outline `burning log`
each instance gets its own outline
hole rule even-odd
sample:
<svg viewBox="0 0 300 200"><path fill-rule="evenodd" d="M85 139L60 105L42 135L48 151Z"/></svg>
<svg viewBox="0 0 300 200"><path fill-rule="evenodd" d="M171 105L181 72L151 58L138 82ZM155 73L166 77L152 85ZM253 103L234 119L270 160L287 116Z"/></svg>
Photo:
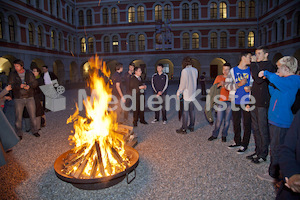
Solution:
<svg viewBox="0 0 300 200"><path fill-rule="evenodd" d="M71 175L76 178L79 178L82 173L83 172L85 168L87 163L88 163L90 157L94 152L95 147L94 149L95 143L86 155L76 171L74 171Z"/></svg>
<svg viewBox="0 0 300 200"><path fill-rule="evenodd" d="M101 151L99 142L97 141L96 140L95 145L97 153L97 164L99 165L99 169L102 176L105 176L105 173L103 164ZM95 167L95 171L96 170L95 173L96 173L97 170L96 169Z"/></svg>

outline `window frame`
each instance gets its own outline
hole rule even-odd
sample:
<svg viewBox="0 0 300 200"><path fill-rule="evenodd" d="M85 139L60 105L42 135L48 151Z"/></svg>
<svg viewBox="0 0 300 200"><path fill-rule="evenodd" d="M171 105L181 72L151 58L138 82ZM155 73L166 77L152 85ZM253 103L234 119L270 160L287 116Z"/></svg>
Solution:
<svg viewBox="0 0 300 200"><path fill-rule="evenodd" d="M182 49L190 49L190 34L188 32L184 32L182 36Z"/></svg>

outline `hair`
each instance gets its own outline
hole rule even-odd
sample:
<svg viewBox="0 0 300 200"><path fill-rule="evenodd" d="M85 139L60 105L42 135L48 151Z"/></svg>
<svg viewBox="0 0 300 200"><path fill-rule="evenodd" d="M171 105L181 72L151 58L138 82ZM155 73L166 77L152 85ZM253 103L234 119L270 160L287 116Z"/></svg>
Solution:
<svg viewBox="0 0 300 200"><path fill-rule="evenodd" d="M32 68L32 72L35 68L37 71L37 73L38 71L40 75L42 72L40 68L36 66L33 66Z"/></svg>
<svg viewBox="0 0 300 200"><path fill-rule="evenodd" d="M159 66L163 68L164 68L163 64L162 63L158 63L157 66Z"/></svg>
<svg viewBox="0 0 300 200"><path fill-rule="evenodd" d="M231 64L227 62L222 65L230 68L231 68Z"/></svg>
<svg viewBox="0 0 300 200"><path fill-rule="evenodd" d="M129 67L130 65L134 67L135 67L135 66L134 62L130 62Z"/></svg>
<svg viewBox="0 0 300 200"><path fill-rule="evenodd" d="M19 64L23 67L24 66L24 62L22 60L18 59L17 59L15 60L14 60L13 64Z"/></svg>
<svg viewBox="0 0 300 200"><path fill-rule="evenodd" d="M185 66L192 65L192 59L188 56L184 58L182 62L182 67L183 69L187 67Z"/></svg>
<svg viewBox="0 0 300 200"><path fill-rule="evenodd" d="M242 59L242 57L245 57L249 54L253 55L252 54L252 53L248 51L242 51L240 54L240 62Z"/></svg>
<svg viewBox="0 0 300 200"><path fill-rule="evenodd" d="M142 68L138 66L134 68L134 72L135 72L139 69L140 69Z"/></svg>
<svg viewBox="0 0 300 200"><path fill-rule="evenodd" d="M121 63L117 63L115 67L116 72L117 71L121 69L122 67L123 69L123 64Z"/></svg>
<svg viewBox="0 0 300 200"><path fill-rule="evenodd" d="M291 73L295 74L297 70L298 66L298 62L296 58L292 56L285 56L278 60L278 62L281 63L281 66L286 66Z"/></svg>
<svg viewBox="0 0 300 200"><path fill-rule="evenodd" d="M266 46L260 46L255 49L257 50L263 50L264 53L269 53L269 48Z"/></svg>
<svg viewBox="0 0 300 200"><path fill-rule="evenodd" d="M48 69L48 67L49 66L45 65L41 67L46 67L44 68Z"/></svg>

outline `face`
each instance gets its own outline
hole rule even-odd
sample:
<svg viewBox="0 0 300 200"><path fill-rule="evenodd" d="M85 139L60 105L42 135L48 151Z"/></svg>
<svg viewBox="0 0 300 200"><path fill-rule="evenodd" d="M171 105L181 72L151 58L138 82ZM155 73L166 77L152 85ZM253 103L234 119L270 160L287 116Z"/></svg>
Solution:
<svg viewBox="0 0 300 200"><path fill-rule="evenodd" d="M243 56L242 58L244 61L246 65L250 65L251 63L251 54L247 54L247 56Z"/></svg>
<svg viewBox="0 0 300 200"><path fill-rule="evenodd" d="M284 67L280 62L277 62L276 64L278 68L277 71L276 75L277 73L280 77L284 77L285 76L287 71L288 71L285 65Z"/></svg>
<svg viewBox="0 0 300 200"><path fill-rule="evenodd" d="M119 72L123 72L123 67L121 67L119 71Z"/></svg>
<svg viewBox="0 0 300 200"><path fill-rule="evenodd" d="M163 68L161 66L157 66L157 71L158 73L162 73L163 72Z"/></svg>
<svg viewBox="0 0 300 200"><path fill-rule="evenodd" d="M23 70L23 66L22 66L19 64L14 64L15 69L18 73L19 72Z"/></svg>
<svg viewBox="0 0 300 200"><path fill-rule="evenodd" d="M227 76L230 70L230 67L226 66L223 66L223 71L222 69L223 75Z"/></svg>
<svg viewBox="0 0 300 200"><path fill-rule="evenodd" d="M134 66L130 65L129 66L129 71L134 71Z"/></svg>
<svg viewBox="0 0 300 200"><path fill-rule="evenodd" d="M48 72L48 69L45 67L43 67L43 71L44 73Z"/></svg>
<svg viewBox="0 0 300 200"><path fill-rule="evenodd" d="M135 72L136 77L137 76L141 76L142 72L142 71L139 67Z"/></svg>
<svg viewBox="0 0 300 200"><path fill-rule="evenodd" d="M261 49L257 50L256 49L255 53L257 61L257 62L266 61L268 56L268 53L263 53L265 52Z"/></svg>
<svg viewBox="0 0 300 200"><path fill-rule="evenodd" d="M37 69L33 69L33 71L32 71L35 77L37 77L39 75L39 71L38 73Z"/></svg>

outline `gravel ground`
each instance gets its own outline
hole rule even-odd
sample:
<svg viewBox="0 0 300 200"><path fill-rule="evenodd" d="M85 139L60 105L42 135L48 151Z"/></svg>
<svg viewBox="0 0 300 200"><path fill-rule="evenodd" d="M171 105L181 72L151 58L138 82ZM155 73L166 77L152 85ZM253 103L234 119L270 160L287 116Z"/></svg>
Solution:
<svg viewBox="0 0 300 200"><path fill-rule="evenodd" d="M184 135L175 134L175 130L181 126L175 109L168 112L168 124L164 125L160 122L156 124L150 124L154 117L154 113L146 111L145 116L150 125L140 125L133 129L138 136L139 143L136 147L140 157L139 164L136 169L136 178L131 184L127 184L125 180L114 186L101 190L89 191L77 189L70 184L62 181L56 177L53 166L57 157L71 148L68 139L72 126L66 124L67 118L74 113L75 103L78 97L76 89L69 90L63 95L67 97L67 110L47 113L47 126L40 131L41 137L37 138L29 134L25 133L22 140L14 147L12 152L6 154L8 164L0 168L0 199L111 199L220 199L224 200L259 199L274 199L275 195L272 184L261 180L256 177L257 173L265 173L270 161L257 165L250 162L244 157L253 152L255 146L252 138L247 152L243 155L238 155L235 150L230 150L226 147L233 141L233 130L231 125L227 139L228 143L222 143L220 138L211 142L207 141L213 129L205 120L203 111L196 111L196 119L195 132ZM171 84L169 90L169 94L175 93L178 84ZM202 107L204 102L200 100Z"/></svg>

